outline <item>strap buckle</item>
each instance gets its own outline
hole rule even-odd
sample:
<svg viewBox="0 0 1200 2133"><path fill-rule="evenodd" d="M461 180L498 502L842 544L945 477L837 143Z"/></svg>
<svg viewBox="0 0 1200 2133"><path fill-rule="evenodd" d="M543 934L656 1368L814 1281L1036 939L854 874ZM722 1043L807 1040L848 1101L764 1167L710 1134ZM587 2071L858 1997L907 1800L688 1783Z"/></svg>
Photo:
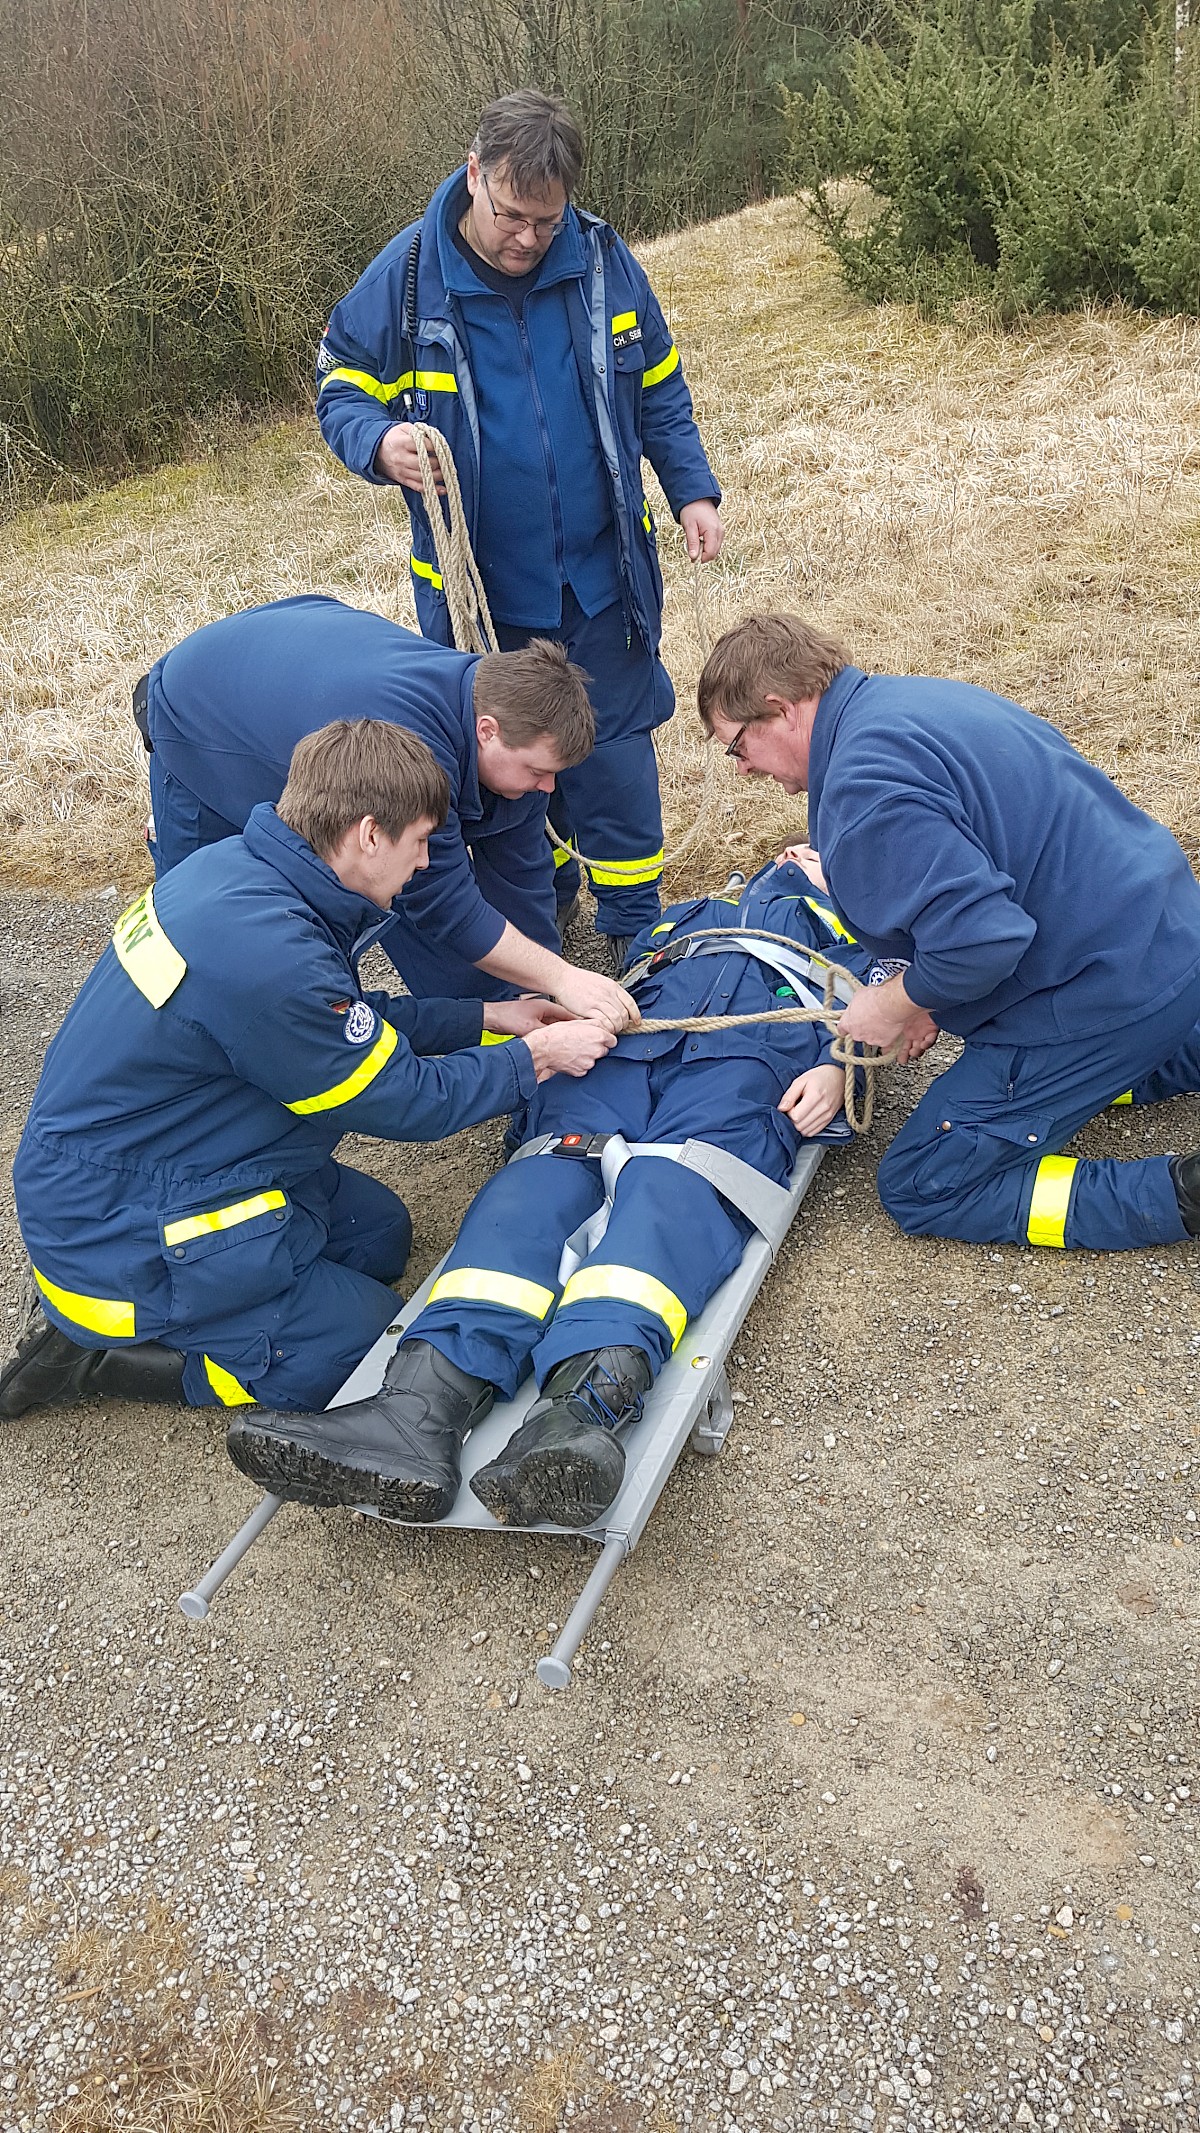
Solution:
<svg viewBox="0 0 1200 2133"><path fill-rule="evenodd" d="M609 1141L613 1136L607 1133L571 1134L554 1136L542 1152L555 1156L578 1160L601 1159Z"/></svg>

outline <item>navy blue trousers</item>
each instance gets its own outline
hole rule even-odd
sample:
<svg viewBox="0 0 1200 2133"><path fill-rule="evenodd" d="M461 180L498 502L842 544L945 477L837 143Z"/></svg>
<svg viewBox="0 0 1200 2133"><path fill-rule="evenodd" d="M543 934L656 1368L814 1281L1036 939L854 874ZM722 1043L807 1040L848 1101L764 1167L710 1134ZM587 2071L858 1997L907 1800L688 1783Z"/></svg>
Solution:
<svg viewBox="0 0 1200 2133"><path fill-rule="evenodd" d="M1057 1153L1099 1110L1115 1102L1145 1103L1200 1089L1200 984L1198 979L1167 1008L1123 1028L1079 1041L1024 1047L967 1044L962 1057L933 1083L893 1141L879 1166L878 1187L882 1203L904 1231L983 1242L1021 1242L1069 1248L1116 1250L1186 1240L1166 1156L1135 1160L1080 1160Z"/></svg>
<svg viewBox="0 0 1200 2133"><path fill-rule="evenodd" d="M240 1311L235 1300L209 1325L190 1323L168 1329L161 1338L185 1351L184 1394L191 1406L238 1405L254 1400L284 1411L323 1409L396 1314L400 1300L386 1284L401 1276L411 1245L411 1221L403 1201L384 1184L331 1160L313 1177L290 1189L295 1211L291 1229L308 1240L292 1279L280 1294Z"/></svg>
<svg viewBox="0 0 1200 2133"><path fill-rule="evenodd" d="M597 905L597 931L628 937L660 916L659 886L663 861L663 835L657 764L650 730L670 716L675 701L671 682L661 661L647 652L636 632L628 633L619 602L590 618L584 614L569 587L564 590L562 619L559 629L538 631L496 624L500 650L516 650L536 636L558 640L589 676L589 693L597 718L597 746L582 764L559 775L548 813L557 832L598 864L587 872ZM556 888L560 909L569 905L580 885L579 866L556 850Z"/></svg>
<svg viewBox="0 0 1200 2133"><path fill-rule="evenodd" d="M474 1199L429 1303L409 1329L465 1370L494 1384L510 1398L532 1363L539 1385L560 1360L610 1344L640 1347L656 1375L693 1319L738 1264L752 1228L702 1177L660 1157L633 1157L620 1174L606 1236L560 1291L557 1275L563 1242L602 1204L599 1162L549 1154L513 1160ZM765 1061L731 1058L681 1063L682 1045L653 1063L607 1056L580 1082L561 1075L538 1089L528 1134L620 1131L630 1142L703 1139L727 1149L778 1183L788 1182L799 1140L777 1107L783 1084Z"/></svg>
<svg viewBox="0 0 1200 2133"><path fill-rule="evenodd" d="M240 826L220 816L163 768L157 753L151 753L149 760L152 832L147 839L156 877L160 878L196 850L241 833Z"/></svg>

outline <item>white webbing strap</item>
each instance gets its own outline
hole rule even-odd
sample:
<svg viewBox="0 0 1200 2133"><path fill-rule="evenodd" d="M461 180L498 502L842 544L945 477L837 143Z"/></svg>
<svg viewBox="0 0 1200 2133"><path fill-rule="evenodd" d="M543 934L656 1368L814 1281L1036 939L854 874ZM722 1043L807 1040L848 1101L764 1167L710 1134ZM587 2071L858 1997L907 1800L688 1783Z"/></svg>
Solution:
<svg viewBox="0 0 1200 2133"><path fill-rule="evenodd" d="M557 1278L563 1285L603 1239L611 1217L617 1181L627 1162L634 1156L652 1156L674 1161L702 1177L752 1223L768 1242L773 1257L789 1225L792 1213L791 1192L732 1154L702 1140L690 1139L683 1143L628 1143L620 1134L610 1134L599 1158L605 1197L600 1207L565 1240Z"/></svg>

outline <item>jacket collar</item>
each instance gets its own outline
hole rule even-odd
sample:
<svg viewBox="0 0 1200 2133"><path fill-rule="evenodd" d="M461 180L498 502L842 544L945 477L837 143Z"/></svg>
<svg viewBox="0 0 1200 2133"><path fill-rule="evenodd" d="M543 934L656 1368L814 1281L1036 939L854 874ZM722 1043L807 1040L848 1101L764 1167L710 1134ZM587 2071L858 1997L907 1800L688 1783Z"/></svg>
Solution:
<svg viewBox="0 0 1200 2133"><path fill-rule="evenodd" d="M820 698L810 740L808 787L809 840L817 846L816 821L823 784L841 717L853 693L865 678L864 670L848 665L834 679Z"/></svg>
<svg viewBox="0 0 1200 2133"><path fill-rule="evenodd" d="M447 291L459 296L490 294L462 257L453 241L454 228L467 203L465 164L438 187L425 216L422 242L436 241L442 281ZM568 206L564 227L550 245L534 288L539 289L570 279L581 279L588 265L583 233L575 210Z"/></svg>
<svg viewBox="0 0 1200 2133"><path fill-rule="evenodd" d="M368 899L345 887L331 868L298 833L281 820L273 804L260 803L253 809L242 836L251 854L280 873L319 917L347 956L364 945L364 937L387 922L389 915Z"/></svg>

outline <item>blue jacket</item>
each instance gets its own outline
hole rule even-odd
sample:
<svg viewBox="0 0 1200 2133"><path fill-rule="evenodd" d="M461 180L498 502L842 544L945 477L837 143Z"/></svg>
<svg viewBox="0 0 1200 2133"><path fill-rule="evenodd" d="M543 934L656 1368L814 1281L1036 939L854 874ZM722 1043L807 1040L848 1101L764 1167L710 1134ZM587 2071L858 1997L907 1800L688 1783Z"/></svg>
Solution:
<svg viewBox="0 0 1200 2133"><path fill-rule="evenodd" d="M816 889L797 864L770 862L734 897L699 898L671 906L661 921L638 936L630 951L629 964L689 933L708 928L752 928L784 934L799 946L814 949L870 983L875 963L846 933L824 893ZM644 1017L730 1015L797 1004L783 976L735 949L730 954L668 962L636 984L636 999ZM682 1059L745 1057L769 1060L779 1075L781 1091L800 1073L830 1061L832 1035L820 1024L761 1024L691 1033L685 1038ZM647 1060L663 1056L681 1041L677 1032L621 1036L616 1049L620 1056ZM839 1116L827 1137L845 1139L850 1130Z"/></svg>
<svg viewBox="0 0 1200 2133"><path fill-rule="evenodd" d="M809 771L809 837L819 851L836 910L866 948L911 961L905 988L946 1029L980 1043L1051 1044L1121 1027L1171 1002L1200 969L1200 888L1179 845L1165 828L1139 810L1048 722L972 684L915 677L870 676L849 666L820 699L811 739Z"/></svg>
<svg viewBox="0 0 1200 2133"><path fill-rule="evenodd" d="M379 911L347 888L269 806L260 806L240 838L225 840L183 861L125 913L49 1048L13 1170L18 1216L48 1311L67 1328L140 1341L186 1330L274 1295L322 1250L325 1232L304 1205L304 1187L348 1131L394 1140L432 1140L512 1109L536 1087L531 1055L521 1042L482 1048L480 1005L360 993L351 958Z"/></svg>
<svg viewBox="0 0 1200 2133"><path fill-rule="evenodd" d="M430 866L406 887L399 906L434 944L446 943L468 962L477 963L496 946L506 919L483 899L476 882L467 848L488 839L496 868L521 888L521 909L543 907L543 922L533 936L555 951L553 857L545 835L546 796L539 792L508 800L479 786L473 688L477 658L444 649L379 616L324 596L305 595L246 610L195 631L157 662L149 677L148 712L151 741L164 769L209 807L241 828L259 802L278 800L296 742L333 719L367 717L394 721L426 742L450 781L451 810L445 825L430 838Z"/></svg>
<svg viewBox="0 0 1200 2133"><path fill-rule="evenodd" d="M642 453L650 459L676 516L688 502L721 494L701 444L676 349L646 275L613 229L595 217L570 209L526 301L527 335L509 330L511 311L504 297L486 289L454 247L452 230L465 179L461 169L440 186L423 218L393 239L334 310L318 355L318 415L325 439L349 470L375 481L374 456L386 429L409 416L402 395L413 395L412 413L442 430L451 444L473 546L480 539L481 394L529 438L529 492L511 519L510 549L541 581L562 541L549 546L538 537L546 521L571 513L581 500L554 459L550 441L569 430L582 392L601 453L626 618L653 653L661 635L662 586L653 522L640 477ZM452 640L429 526L420 498L405 492L412 521L415 593L421 630L444 644ZM401 330L404 283L411 243L420 228L415 349ZM561 606L561 579L528 586L532 626L549 626ZM486 310L489 328L486 370L479 362L479 324ZM583 483L583 508L595 510L591 482ZM533 498L539 483L546 501L539 515ZM581 531L594 542L598 529L591 524Z"/></svg>

